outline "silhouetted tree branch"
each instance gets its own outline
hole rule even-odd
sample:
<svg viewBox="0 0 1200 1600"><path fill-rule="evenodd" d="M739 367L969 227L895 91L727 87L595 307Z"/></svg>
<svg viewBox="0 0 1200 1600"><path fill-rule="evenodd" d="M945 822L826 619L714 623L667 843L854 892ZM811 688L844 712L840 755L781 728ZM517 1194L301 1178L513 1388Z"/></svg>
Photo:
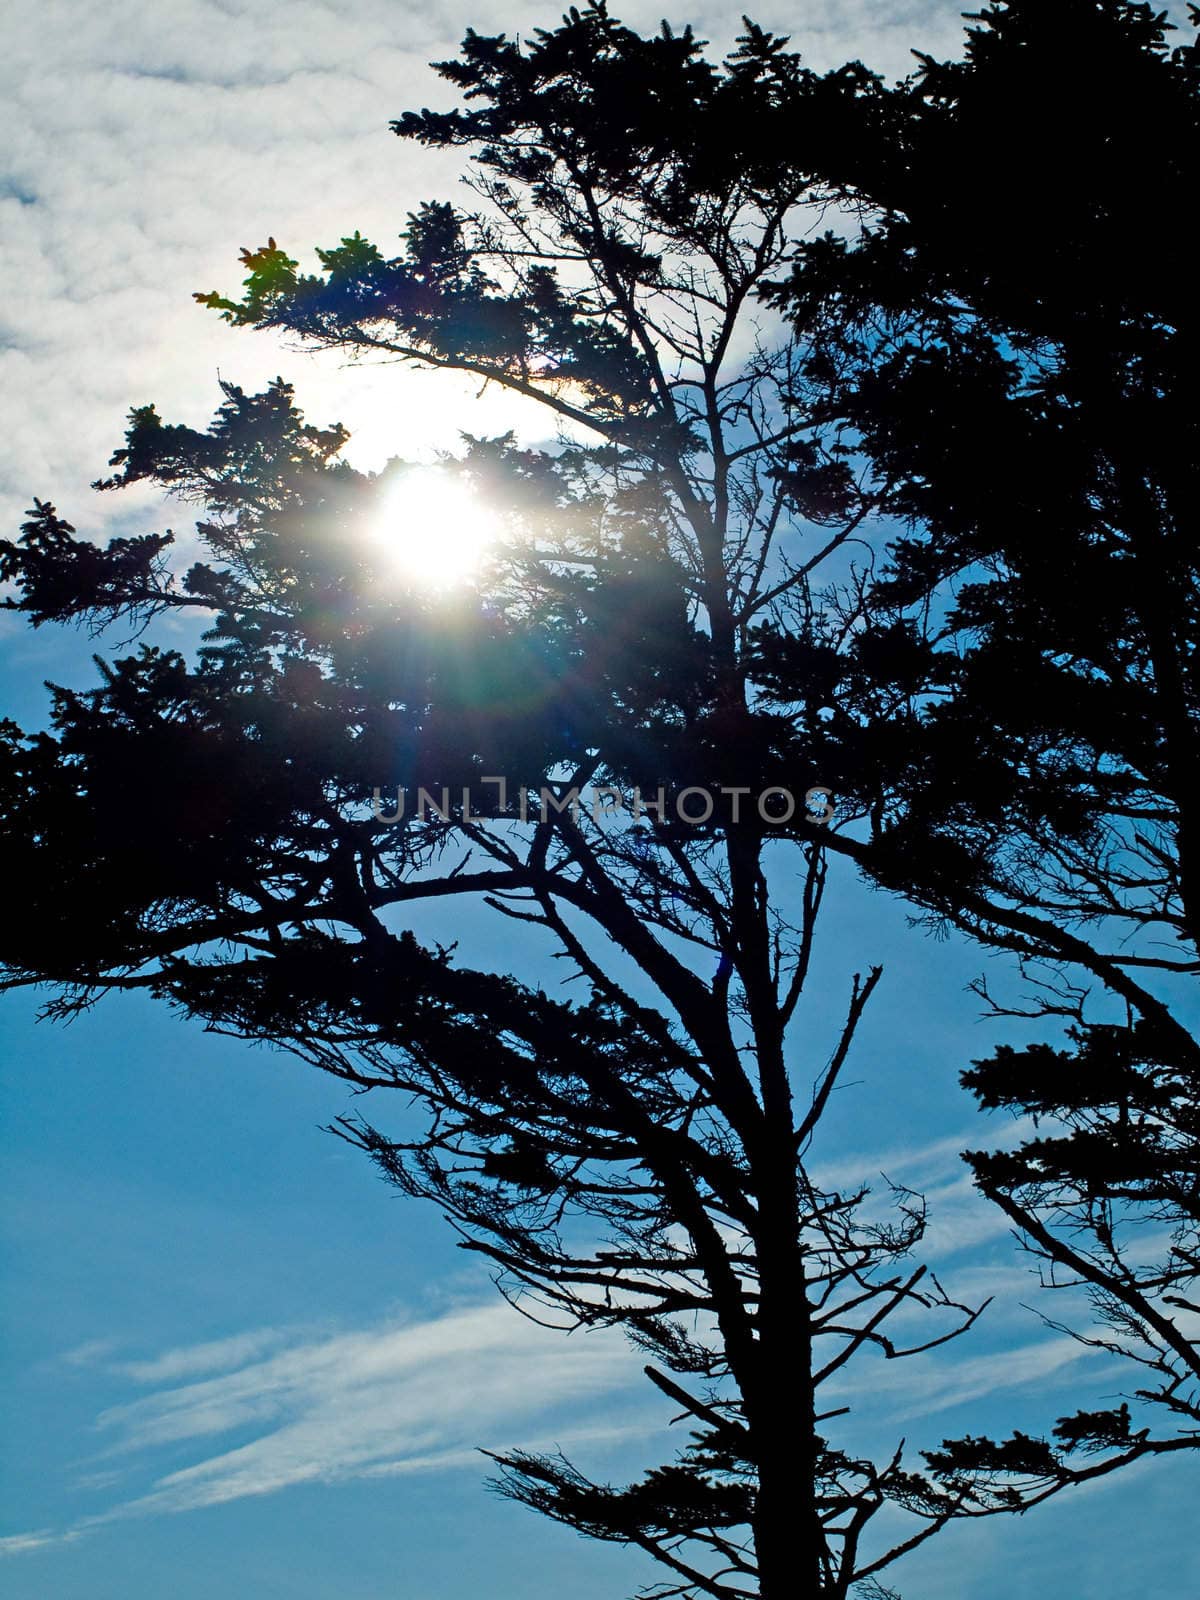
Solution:
<svg viewBox="0 0 1200 1600"><path fill-rule="evenodd" d="M336 1126L405 1192L434 1201L523 1311L566 1327L617 1325L650 1354L653 1383L681 1407L693 1435L676 1460L623 1489L594 1484L564 1460L513 1453L499 1460L505 1492L595 1537L640 1546L670 1573L663 1594L844 1596L976 1502L962 1483L910 1470L890 1443L879 1461L842 1450L835 1439L848 1370L932 1348L976 1319L909 1260L924 1232L924 1206L904 1192L890 1223L813 1183L804 1161L880 970L853 978L844 1018L823 1030L806 982L827 872L826 831L804 796L823 782L827 661L859 651L857 632L820 591L885 496L825 434L824 384L809 372L809 343L755 327L753 298L836 194L822 163L882 89L857 65L820 77L753 24L725 64L707 62L690 32L641 38L595 7L524 44L472 34L441 73L465 92L467 110L406 115L394 126L408 140L472 153L477 214L423 205L392 260L356 233L323 252L312 275L274 242L246 253L243 297L199 296L232 323L280 330L312 345L470 373L539 404L564 432L553 450L466 437L457 470L508 529L475 584L441 597L403 581L377 538L396 472L368 478L338 459L345 434L306 425L282 379L258 396L230 386L208 431L169 425L140 407L102 488L150 482L200 506L204 561L174 572L162 534L96 551L43 503L0 557L14 607L33 621L105 623L207 612L210 625L194 657L154 642L109 664L92 691L55 690L50 732L4 731L4 849L32 884L20 922L0 935L7 982L52 984L51 1015L67 1015L109 990L147 989L212 1029L285 1047L378 1100L385 1089L424 1109L424 1124L384 1132L373 1113ZM422 901L489 907L509 941L478 966L413 931ZM753 676L773 626L815 662L802 715L771 710ZM602 786L660 797L631 817L591 812ZM536 976L551 956L579 986L572 1000L549 997ZM874 1519L885 1506L911 1519L898 1539ZM689 790L712 801L700 822L680 811ZM793 802L780 823L758 802L771 791Z"/></svg>
<svg viewBox="0 0 1200 1600"><path fill-rule="evenodd" d="M1015 1152L968 1155L980 1189L1005 1212L1043 1264L1048 1285L1084 1285L1100 1321L1076 1336L1143 1369L1129 1407L1061 1419L1056 1440L1097 1460L1075 1469L1045 1440L959 1441L932 1460L941 1471L993 1472L997 1499L1029 1471L1076 1482L1146 1451L1195 1445L1200 1361L1192 1313L1198 1254L1200 1047L1195 1034L1200 695L1196 664L1200 593L1196 548L1200 447L1193 383L1198 342L1192 252L1171 228L1152 248L1156 220L1184 214L1199 171L1197 45L1171 45L1162 15L1122 0L1016 0L981 11L961 62L930 60L868 113L842 149L836 187L863 220L862 232L801 243L790 274L768 293L812 347L806 376L823 383L830 430L865 463L886 509L906 523L886 567L845 597L842 614L859 635L857 675L827 649L831 715L825 764L849 829L842 846L875 879L991 948L1016 954L1034 986L1031 1001L994 1010L1067 1022L1067 1044L1002 1049L964 1074L982 1106L1033 1118L1038 1131ZM794 639L764 637L760 678L782 708L799 673Z"/></svg>

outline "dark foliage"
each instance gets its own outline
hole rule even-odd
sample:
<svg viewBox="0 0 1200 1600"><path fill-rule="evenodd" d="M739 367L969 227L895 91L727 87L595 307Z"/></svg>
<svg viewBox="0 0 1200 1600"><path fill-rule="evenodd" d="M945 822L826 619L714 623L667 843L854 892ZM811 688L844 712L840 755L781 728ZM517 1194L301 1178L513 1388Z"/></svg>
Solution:
<svg viewBox="0 0 1200 1600"><path fill-rule="evenodd" d="M746 316L758 286L787 263L797 225L827 203L814 158L876 84L855 66L821 79L756 27L724 65L708 62L690 33L642 38L593 8L524 44L472 35L442 74L465 90L467 110L402 118L402 137L473 153L478 216L431 204L411 216L397 258L352 234L309 276L274 242L247 253L244 297L200 296L232 322L285 330L310 343L473 373L538 402L570 431L550 450L469 438L456 470L508 528L477 583L442 596L403 581L376 539L399 468L371 479L338 462L343 433L305 425L282 382L258 396L230 388L210 430L165 426L151 407L136 410L106 487L148 481L200 506L204 560L175 574L160 536L101 556L44 508L3 557L14 600L33 620L144 621L194 609L209 625L194 655L156 643L103 667L94 691L57 690L47 734L6 732L3 849L34 887L0 951L10 982L54 983L59 1016L111 989L146 989L212 1028L281 1045L372 1095L396 1089L398 1132L365 1114L337 1129L407 1193L432 1199L523 1308L568 1327L618 1325L648 1354L647 1375L694 1431L678 1458L625 1489L592 1484L570 1463L515 1453L499 1462L504 1492L595 1537L641 1546L667 1569L662 1594L843 1596L975 1502L968 1487L838 1446L847 1371L938 1344L975 1320L909 1258L925 1227L922 1205L904 1193L892 1214L814 1184L808 1154L879 970L851 979L843 1019L805 991L827 872L826 831L804 811L776 826L750 800L772 784L797 796L821 781L818 699L800 716L773 711L749 681L756 637L787 617L816 651L820 580L874 508L846 461L821 443L795 342L764 343ZM486 906L513 940L492 941L486 964L417 938L409 914L431 899ZM586 804L600 784L664 795L665 810L598 820ZM687 824L673 805L684 789L726 787L707 819ZM552 998L530 975L555 954L572 998ZM392 811L397 788L441 804ZM556 799L521 816L521 786ZM890 1330L902 1310L911 1347Z"/></svg>
<svg viewBox="0 0 1200 1600"><path fill-rule="evenodd" d="M928 60L846 146L841 191L865 219L861 234L809 242L770 296L816 346L807 371L823 381L839 440L869 460L877 487L906 530L863 597L869 632L907 639L900 673L884 652L869 664L874 694L890 679L904 708L903 741L872 729L853 678L830 687L830 703L846 723L844 784L869 822L870 846L857 854L873 876L994 949L1016 952L1037 984L1031 1003L994 1009L1068 1021L1068 1045L1001 1051L964 1075L983 1106L1033 1118L1039 1131L1015 1153L969 1156L981 1190L1005 1210L1044 1264L1047 1283L1087 1285L1101 1321L1079 1337L1144 1364L1137 1441L1159 1450L1195 1444L1200 1363L1188 1297L1197 1275L1200 1053L1195 1031L1200 804L1200 583L1195 532L1200 501L1200 423L1194 379L1200 345L1192 252L1184 228L1200 170L1200 60L1195 43L1173 44L1160 14L1117 0L1012 1L976 16L962 62ZM1058 1436L1127 1459L1134 1434L1083 1414L1060 1424ZM1016 1461L1022 1450L963 1440L939 1465ZM775 701L786 701L786 683L766 679Z"/></svg>
<svg viewBox="0 0 1200 1600"><path fill-rule="evenodd" d="M210 626L193 657L150 641L85 693L58 689L47 734L4 728L3 847L35 887L0 945L8 981L53 983L60 1015L110 989L148 989L211 1027L278 1044L363 1089L424 1108L423 1126L384 1133L368 1116L339 1126L404 1191L434 1200L516 1300L567 1325L619 1325L651 1356L647 1374L694 1430L677 1459L625 1488L594 1484L562 1459L513 1453L499 1462L505 1492L595 1537L641 1546L666 1567L665 1594L844 1596L956 1516L1018 1508L1138 1455L1194 1443L1196 1350L1173 1309L1195 1265L1197 1046L1174 994L1196 971L1196 509L1195 306L1181 244L1145 251L1145 213L1182 218L1196 167L1196 55L1168 49L1148 9L1100 0L1018 1L978 17L965 57L890 88L857 64L821 77L751 24L726 63L708 62L690 32L642 38L594 7L523 43L473 34L441 73L464 92L463 110L401 117L399 136L471 155L476 213L431 203L410 217L396 257L352 233L306 271L274 241L246 253L243 296L198 295L232 324L279 330L314 346L465 372L539 403L564 429L554 449L467 438L455 471L489 501L508 530L477 583L448 598L403 583L371 537L394 484L339 463L343 432L306 426L282 381L256 397L230 387L209 431L171 427L139 408L105 487L146 480L199 505L206 560L176 574L162 534L94 549L43 503L0 562L34 624L201 614ZM997 1055L967 1078L984 1102L1051 1122L1014 1154L971 1157L978 1181L1040 1254L1093 1288L1116 1348L1145 1362L1176 1434L1156 1433L1124 1407L1061 1418L1049 1438L949 1440L920 1473L837 1442L845 1368L939 1343L975 1318L906 1259L921 1239L923 1207L903 1194L892 1221L812 1181L809 1150L879 972L853 978L840 1030L805 990L830 859L840 854L929 913L1052 975L1033 1009L1075 1024L1068 1046ZM493 969L415 937L412 908L456 896L486 905L522 938ZM836 827L800 811L779 824L728 795L831 787ZM585 803L601 784L663 792L665 808L605 826ZM1155 1265L1132 1257L1126 1226L1148 1217L1171 1233ZM558 956L574 997L552 999L520 966ZM673 803L687 788L726 792L701 824L681 822ZM773 343L747 321L764 293L795 329ZM443 798L422 816L378 805L399 787ZM1080 971L1124 1007L1116 1019L1086 1013ZM898 1310L930 1316L908 1348L888 1321ZM522 785L556 803L515 815ZM883 1507L914 1520L889 1537Z"/></svg>

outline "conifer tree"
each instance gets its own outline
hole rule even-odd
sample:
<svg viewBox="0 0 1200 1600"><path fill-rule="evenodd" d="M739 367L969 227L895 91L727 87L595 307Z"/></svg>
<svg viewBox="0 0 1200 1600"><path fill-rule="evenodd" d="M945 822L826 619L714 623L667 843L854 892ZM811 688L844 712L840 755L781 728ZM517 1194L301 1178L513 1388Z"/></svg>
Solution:
<svg viewBox="0 0 1200 1600"><path fill-rule="evenodd" d="M913 77L871 102L827 175L862 221L861 231L807 241L768 296L792 317L836 436L904 527L877 575L850 598L865 640L873 639L870 670L831 686L832 721L822 770L865 825L841 843L878 882L1025 966L1032 996L981 994L992 1011L1051 1019L1059 1037L976 1061L963 1076L984 1109L1015 1112L1033 1129L1018 1151L969 1154L979 1189L1011 1219L1052 1286L1087 1288L1098 1319L1069 1325L1084 1342L1125 1359L1132 1386L1119 1404L1061 1419L1058 1436L1092 1453L1085 1476L1142 1451L1190 1448L1200 1440L1195 1286L1200 1267L1200 1041L1196 1030L1200 721L1200 583L1196 537L1200 468L1194 249L1178 222L1192 209L1200 163L1200 53L1148 6L1116 0L1012 0L979 13L962 61L922 60ZM993 1468L999 1493L1023 1464L1044 1469L1048 1444L959 1440L934 1459L942 1467ZM767 641L776 704L788 706L788 639Z"/></svg>
<svg viewBox="0 0 1200 1600"><path fill-rule="evenodd" d="M823 690L800 717L769 710L751 678L754 638L772 618L808 625L827 573L874 510L845 459L819 442L796 341L756 335L753 297L827 198L815 155L876 86L857 66L820 78L753 25L725 64L708 62L690 32L642 38L594 7L524 44L473 34L441 73L463 91L466 110L405 115L394 127L406 141L471 153L476 214L431 202L409 218L397 256L352 233L305 271L276 241L245 253L245 294L200 296L231 323L281 330L318 346L466 372L537 403L564 431L554 447L472 438L454 468L508 529L474 583L439 597L399 578L371 530L386 513L396 473L367 477L339 460L344 433L305 424L282 380L256 396L229 386L210 430L192 430L137 409L105 489L150 482L200 507L204 558L179 572L167 533L91 546L46 502L0 559L31 622L144 623L152 641L103 667L98 689L56 690L51 731L28 738L6 726L3 847L31 884L20 922L0 935L8 981L54 984L60 1016L108 991L148 990L209 1027L281 1045L370 1095L338 1130L407 1193L432 1199L523 1308L568 1327L618 1325L647 1353L647 1374L691 1431L678 1456L624 1489L589 1482L573 1463L514 1452L498 1463L505 1492L594 1537L639 1546L666 1569L661 1594L842 1597L975 1503L970 1486L914 1470L894 1439L876 1457L841 1445L851 1372L952 1337L975 1318L910 1259L925 1223L919 1201L902 1193L891 1220L813 1182L809 1153L879 969L849 975L840 1017L806 983L828 869L825 793L809 745ZM431 901L490 908L497 929L484 962L420 937L419 909ZM155 641L161 619L194 615L208 627L194 655ZM574 983L564 998L543 986L551 956Z"/></svg>

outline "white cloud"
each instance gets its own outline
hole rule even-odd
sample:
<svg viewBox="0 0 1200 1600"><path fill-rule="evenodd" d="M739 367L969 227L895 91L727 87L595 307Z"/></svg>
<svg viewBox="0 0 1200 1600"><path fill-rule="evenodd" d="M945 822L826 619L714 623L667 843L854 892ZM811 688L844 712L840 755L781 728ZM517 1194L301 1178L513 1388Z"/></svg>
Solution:
<svg viewBox="0 0 1200 1600"><path fill-rule="evenodd" d="M881 1154L866 1152L827 1163L819 1161L813 1163L813 1179L829 1189L847 1189L872 1180L881 1174L914 1187L951 1182L965 1174L960 1154L966 1149L1011 1149L1034 1133L1034 1124L1030 1118L1014 1119L984 1126L978 1122L957 1133L916 1145L896 1146Z"/></svg>
<svg viewBox="0 0 1200 1600"><path fill-rule="evenodd" d="M480 1447L536 1446L562 1408L570 1407L570 1437L626 1437L628 1431L608 1412L602 1425L588 1419L588 1406L638 1382L640 1362L616 1333L566 1335L540 1328L499 1300L484 1306L459 1308L429 1320L392 1321L372 1329L318 1336L268 1328L167 1352L152 1360L113 1366L112 1371L162 1388L101 1413L96 1428L110 1439L101 1459L123 1460L131 1471L158 1460L149 1488L75 1525L70 1534L131 1516L185 1511L279 1491L296 1484L427 1471L478 1463ZM64 1535L42 1529L0 1541L0 1553L21 1554L59 1541ZM164 1473L156 1453L183 1448L200 1457ZM234 1435L229 1447L204 1455L207 1440ZM105 1471L84 1481L96 1489L112 1486L113 1475ZM645 1427L644 1396L637 1427ZM220 1374L178 1383L204 1372Z"/></svg>
<svg viewBox="0 0 1200 1600"><path fill-rule="evenodd" d="M273 336L231 331L189 299L193 290L238 285L237 249L272 235L301 253L358 226L387 248L421 198L454 193L459 157L402 144L388 133L387 122L407 107L453 104L454 92L427 65L454 55L467 25L524 35L557 22L560 8L524 0L515 6L380 0L130 0L117 27L104 0L42 0L7 16L0 72L0 221L6 244L0 263L0 526L9 534L34 494L48 496L89 535L104 534L114 523L161 524L151 495L98 499L87 491L121 437L127 408L153 399L170 419L203 424L215 409L217 372L255 388L283 370L315 421L343 420L355 434L351 457L375 467L394 454L424 455L455 442L458 428L497 432L539 415L494 392L477 402L471 384L387 367L346 369L287 350ZM772 0L755 11L762 24L791 33L793 44L818 69L858 56L891 75L910 70L912 47L953 53L962 35L961 0ZM737 13L706 3L672 10L722 50L738 30ZM662 0L631 0L617 9L634 26L657 28Z"/></svg>
<svg viewBox="0 0 1200 1600"><path fill-rule="evenodd" d="M98 1422L122 1451L142 1450L249 1428L258 1434L252 1441L164 1477L153 1496L169 1510L264 1492L313 1477L330 1481L379 1464L436 1459L498 1439L563 1401L588 1399L626 1381L637 1368L619 1337L566 1337L541 1330L502 1303L453 1312L433 1320L308 1340L245 1363L220 1376L164 1390L103 1413ZM278 1337L269 1331L245 1337L245 1345ZM173 1352L169 1364L182 1371L187 1352Z"/></svg>
<svg viewBox="0 0 1200 1600"><path fill-rule="evenodd" d="M894 1416L901 1421L928 1415L1007 1390L1042 1386L1062 1376L1065 1369L1097 1355L1066 1335L951 1362L945 1361L944 1352L933 1352L934 1359L926 1363L919 1358L888 1364L889 1376L878 1386L902 1403Z"/></svg>
<svg viewBox="0 0 1200 1600"><path fill-rule="evenodd" d="M1067 1369L1086 1361L1106 1359L1065 1335L957 1359L951 1353L953 1346L909 1357L858 1364L853 1370L829 1383L828 1395L854 1398L855 1409L896 1424L929 1417L954 1407L1011 1390L1040 1390L1064 1378Z"/></svg>
<svg viewBox="0 0 1200 1600"><path fill-rule="evenodd" d="M927 1229L915 1252L921 1261L934 1265L1008 1235L1013 1229L1008 1217L979 1194L960 1157L963 1150L984 1145L991 1149L1012 1148L1033 1131L1029 1119L1014 1119L998 1127L981 1130L979 1126L923 1144L895 1148L875 1157L866 1153L827 1163L813 1162L812 1179L824 1189L846 1193L866 1186L871 1192L860 1214L864 1220L887 1221L894 1213L897 1202L887 1183L910 1188L926 1202Z"/></svg>
<svg viewBox="0 0 1200 1600"><path fill-rule="evenodd" d="M628 1441L664 1419L647 1413L639 1360L615 1332L568 1336L534 1326L501 1301L455 1309L428 1320L393 1320L371 1329L320 1334L268 1328L168 1351L149 1360L109 1364L108 1371L157 1388L101 1413L95 1426L108 1441L99 1458L118 1467L78 1481L99 1492L139 1474L144 1486L61 1532L46 1528L0 1539L0 1554L25 1554L130 1517L179 1513L282 1491L301 1483L330 1483L479 1466L478 1449ZM1057 1337L957 1360L946 1350L899 1361L861 1361L826 1392L852 1399L856 1413L894 1423L930 1415L1000 1391L1044 1387L1090 1353L1070 1339ZM183 1452L192 1459L162 1470ZM983 1287L987 1271L978 1268L976 1288ZM94 1360L102 1346L82 1352ZM224 1435L227 1448L212 1447Z"/></svg>
<svg viewBox="0 0 1200 1600"><path fill-rule="evenodd" d="M499 1302L454 1310L431 1320L393 1322L371 1329L317 1336L266 1328L113 1369L144 1380L155 1373L164 1387L103 1412L96 1427L110 1439L101 1459L139 1463L159 1452L201 1447L200 1457L155 1477L146 1490L79 1525L81 1529L128 1516L185 1511L282 1490L296 1484L429 1471L474 1463L478 1448L540 1443L561 1407L575 1438L628 1437L631 1430L611 1417L613 1398L637 1385L639 1362L616 1333L567 1336L539 1328ZM944 1350L900 1361L860 1364L830 1391L855 1395L856 1407L897 1420L926 1415L1003 1390L1047 1383L1089 1353L1074 1340L1060 1337L956 1360ZM15 1549L32 1549L55 1538L46 1532L16 1536ZM203 1453L204 1443L226 1434L237 1438L228 1448ZM169 1379L218 1368L220 1374L180 1384ZM588 1407L603 1399L604 1421L589 1420ZM105 1473L94 1480L98 1488L112 1481Z"/></svg>
<svg viewBox="0 0 1200 1600"><path fill-rule="evenodd" d="M116 1340L106 1338L90 1340L63 1353L56 1358L59 1363L72 1367L92 1367L111 1357L118 1347Z"/></svg>
<svg viewBox="0 0 1200 1600"><path fill-rule="evenodd" d="M288 1336L284 1330L262 1329L228 1338L175 1349L149 1360L124 1363L120 1370L137 1382L149 1384L167 1383L242 1366L285 1342Z"/></svg>
<svg viewBox="0 0 1200 1600"><path fill-rule="evenodd" d="M151 496L97 499L86 490L120 440L127 408L153 399L170 419L202 424L215 408L217 371L253 387L284 371L314 421L344 420L356 436L351 455L373 467L394 453L421 455L455 443L458 428L500 432L531 413L498 393L476 403L473 385L392 368L342 368L283 349L274 337L231 331L189 300L193 289L237 287L237 249L272 235L301 253L358 226L388 247L420 199L453 192L458 158L400 144L386 124L407 107L453 103L453 91L429 70L428 61L452 56L467 25L523 34L558 21L555 6L397 5L394 0L294 0L267 7L244 0L133 0L114 29L111 8L97 0L42 0L7 20L0 100L0 221L7 240L0 275L0 520L8 534L33 494L48 496L88 534L101 534L116 519L158 523ZM908 44L950 47L961 28L958 0L897 8L877 0L813 0L789 8L774 0L759 15L765 24L789 28L817 66L858 53L893 70L906 70ZM676 12L721 46L735 31L735 17L703 6ZM619 9L634 26L657 27L662 5L641 0Z"/></svg>
<svg viewBox="0 0 1200 1600"><path fill-rule="evenodd" d="M40 1530L36 1532L30 1532L0 1537L0 1556L5 1556L22 1554L54 1544L62 1542L62 1537L51 1530Z"/></svg>

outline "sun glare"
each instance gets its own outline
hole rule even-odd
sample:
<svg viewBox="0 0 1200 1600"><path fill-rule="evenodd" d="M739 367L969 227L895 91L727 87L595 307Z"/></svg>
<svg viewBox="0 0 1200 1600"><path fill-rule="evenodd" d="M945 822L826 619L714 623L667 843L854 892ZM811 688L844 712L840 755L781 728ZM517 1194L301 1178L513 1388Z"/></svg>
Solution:
<svg viewBox="0 0 1200 1600"><path fill-rule="evenodd" d="M433 588L444 588L466 581L477 571L487 547L495 542L500 531L498 518L445 467L419 465L399 472L385 494L374 532L397 569L412 581Z"/></svg>

